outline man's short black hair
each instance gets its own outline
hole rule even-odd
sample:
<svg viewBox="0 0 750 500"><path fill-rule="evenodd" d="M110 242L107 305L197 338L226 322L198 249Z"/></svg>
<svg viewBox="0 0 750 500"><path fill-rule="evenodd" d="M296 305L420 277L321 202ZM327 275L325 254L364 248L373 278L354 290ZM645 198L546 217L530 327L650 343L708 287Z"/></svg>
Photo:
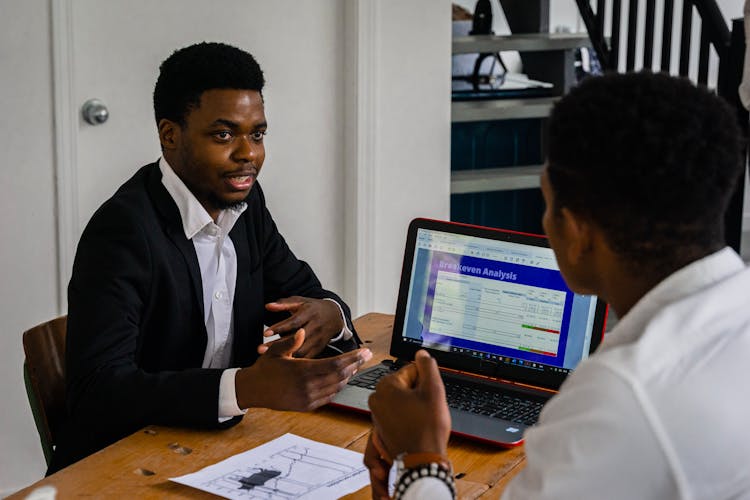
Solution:
<svg viewBox="0 0 750 500"><path fill-rule="evenodd" d="M742 140L735 113L723 99L685 79L643 72L635 74L611 74L587 79L556 104L549 121L548 176L555 200L553 209L557 212L563 207L591 220L602 229L611 247L630 263L651 268L680 262L692 255L725 246L723 217L744 165L741 158Z"/></svg>
<svg viewBox="0 0 750 500"><path fill-rule="evenodd" d="M162 118L184 125L185 115L192 109L198 106L203 92L213 89L234 89L262 91L265 82L263 73L258 63L252 55L238 48L223 43L203 42L174 51L161 65L153 96L155 117L157 125Z"/></svg>

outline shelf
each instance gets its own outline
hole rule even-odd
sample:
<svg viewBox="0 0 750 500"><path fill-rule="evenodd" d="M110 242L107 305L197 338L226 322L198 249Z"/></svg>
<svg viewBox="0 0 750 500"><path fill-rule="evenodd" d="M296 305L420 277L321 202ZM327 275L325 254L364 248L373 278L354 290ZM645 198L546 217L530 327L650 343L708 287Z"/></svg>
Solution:
<svg viewBox="0 0 750 500"><path fill-rule="evenodd" d="M507 99L452 102L452 122L466 122L496 120L538 118L544 118L548 116L553 105L559 98L555 97L547 98Z"/></svg>
<svg viewBox="0 0 750 500"><path fill-rule="evenodd" d="M536 188L540 186L539 177L543 169L543 165L534 165L530 166L510 167L488 169L453 171L451 175L451 194L465 194L485 192L514 190Z"/></svg>
<svg viewBox="0 0 750 500"><path fill-rule="evenodd" d="M568 50L591 45L588 35L584 33L529 33L497 36L493 35L483 35L454 37L452 44L452 54L487 53L512 50L521 52L532 51L549 51Z"/></svg>

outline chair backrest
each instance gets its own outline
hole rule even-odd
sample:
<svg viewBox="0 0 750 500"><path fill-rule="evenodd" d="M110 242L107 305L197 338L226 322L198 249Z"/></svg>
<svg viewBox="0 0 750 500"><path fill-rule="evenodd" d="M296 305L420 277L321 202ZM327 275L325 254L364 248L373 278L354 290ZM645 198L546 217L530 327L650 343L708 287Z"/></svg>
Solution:
<svg viewBox="0 0 750 500"><path fill-rule="evenodd" d="M65 402L65 343L67 316L62 316L34 327L24 332L22 340L25 354L24 377L27 393L47 464L49 464L56 439L56 434L66 415Z"/></svg>

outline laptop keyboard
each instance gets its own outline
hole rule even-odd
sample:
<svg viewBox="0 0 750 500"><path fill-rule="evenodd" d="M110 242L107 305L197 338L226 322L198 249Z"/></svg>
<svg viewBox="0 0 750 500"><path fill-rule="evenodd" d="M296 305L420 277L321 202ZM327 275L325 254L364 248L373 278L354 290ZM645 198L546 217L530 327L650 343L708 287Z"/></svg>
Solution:
<svg viewBox="0 0 750 500"><path fill-rule="evenodd" d="M544 403L540 401L531 400L515 396L508 392L491 389L484 385L454 379L444 380L447 400L449 407L459 410L505 420L526 425L532 425L536 423Z"/></svg>
<svg viewBox="0 0 750 500"><path fill-rule="evenodd" d="M347 383L347 384L374 390L379 380L384 376L390 373L397 371L399 369L394 365L388 366L388 367L381 365L369 372L357 375Z"/></svg>
<svg viewBox="0 0 750 500"><path fill-rule="evenodd" d="M536 423L545 401L538 401L516 396L509 392L490 388L485 385L462 380L444 378L447 402L450 408L526 425L532 425ZM398 370L396 366L380 366L371 371L358 375L347 384L374 390L381 377Z"/></svg>

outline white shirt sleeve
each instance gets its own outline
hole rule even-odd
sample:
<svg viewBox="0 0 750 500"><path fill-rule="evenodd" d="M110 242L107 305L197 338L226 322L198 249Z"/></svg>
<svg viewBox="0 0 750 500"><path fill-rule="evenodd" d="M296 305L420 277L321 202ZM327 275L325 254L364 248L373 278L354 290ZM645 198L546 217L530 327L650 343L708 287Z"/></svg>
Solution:
<svg viewBox="0 0 750 500"><path fill-rule="evenodd" d="M339 335L329 341L329 344L342 340L348 340L352 338L353 334L347 325L346 317L340 304L335 300L330 298L326 298L322 300L327 300L333 302L338 308L340 312L343 323L343 327Z"/></svg>
<svg viewBox="0 0 750 500"><path fill-rule="evenodd" d="M558 500L592 498L623 499L648 499L681 498L672 468L663 450L663 437L648 416L654 414L644 392L605 366L594 363L590 360L580 366L563 386L560 393L547 403L541 415L539 424L527 431L525 437L526 466L510 483L502 496L503 500L530 499L553 499Z"/></svg>
<svg viewBox="0 0 750 500"><path fill-rule="evenodd" d="M431 500L448 500L452 499L451 491L447 484L438 478L432 477L424 477L416 480L409 485L401 498L404 500L418 500L428 498Z"/></svg>
<svg viewBox="0 0 750 500"><path fill-rule="evenodd" d="M219 405L218 410L219 422L223 422L233 417L245 414L248 410L239 408L236 395L235 382L236 373L241 368L231 368L223 371L220 381L219 394Z"/></svg>

